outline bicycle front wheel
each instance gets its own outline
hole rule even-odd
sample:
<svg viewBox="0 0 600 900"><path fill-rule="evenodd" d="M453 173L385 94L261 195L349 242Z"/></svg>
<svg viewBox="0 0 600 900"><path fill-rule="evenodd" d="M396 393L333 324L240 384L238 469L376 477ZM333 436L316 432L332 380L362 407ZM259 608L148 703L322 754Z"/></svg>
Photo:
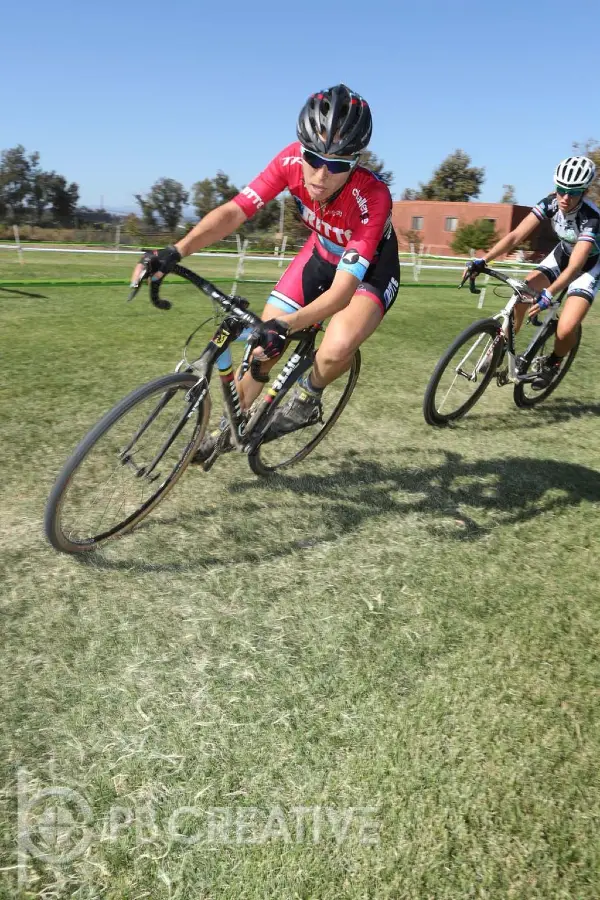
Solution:
<svg viewBox="0 0 600 900"><path fill-rule="evenodd" d="M513 396L515 404L521 408L530 408L538 404L548 397L558 386L569 370L579 349L582 335L582 327L579 326L575 344L562 360L557 374L550 383L548 387L540 391L533 390L531 382L521 382L515 385ZM531 374L540 370L545 360L552 352L557 323L555 319L551 327L543 331L525 355L527 362L521 369L520 374Z"/></svg>
<svg viewBox="0 0 600 900"><path fill-rule="evenodd" d="M102 542L129 532L166 496L186 468L204 433L210 406L204 383L188 372L163 376L136 389L107 413L79 444L60 472L47 502L44 525L47 538L56 550L68 553L88 552Z"/></svg>
<svg viewBox="0 0 600 900"><path fill-rule="evenodd" d="M316 423L264 443L259 446L255 452L248 457L251 469L256 475L264 476L289 467L305 459L325 437L334 426L353 393L359 376L361 363L360 351L357 350L349 369L324 389L322 396L322 414Z"/></svg>
<svg viewBox="0 0 600 900"><path fill-rule="evenodd" d="M483 394L493 376L503 350L503 340L498 322L493 319L483 319L472 324L459 335L439 361L434 370L425 391L423 406L423 411L426 422L430 425L439 427L447 425L465 415Z"/></svg>

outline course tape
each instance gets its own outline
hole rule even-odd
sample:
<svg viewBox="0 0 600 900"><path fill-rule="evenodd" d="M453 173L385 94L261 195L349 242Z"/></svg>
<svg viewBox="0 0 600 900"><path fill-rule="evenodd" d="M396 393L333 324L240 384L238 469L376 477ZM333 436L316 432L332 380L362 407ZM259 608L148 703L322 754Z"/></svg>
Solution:
<svg viewBox="0 0 600 900"><path fill-rule="evenodd" d="M109 279L101 280L35 280L0 280L0 288L23 287L67 287L130 286L130 282L126 280L113 280ZM400 287L433 288L457 288L458 284L452 283L401 282ZM238 279L238 284L275 284L277 279ZM211 279L215 284L224 283L231 283L232 279L228 278L215 278ZM175 286L183 286L183 282L168 282L168 290Z"/></svg>

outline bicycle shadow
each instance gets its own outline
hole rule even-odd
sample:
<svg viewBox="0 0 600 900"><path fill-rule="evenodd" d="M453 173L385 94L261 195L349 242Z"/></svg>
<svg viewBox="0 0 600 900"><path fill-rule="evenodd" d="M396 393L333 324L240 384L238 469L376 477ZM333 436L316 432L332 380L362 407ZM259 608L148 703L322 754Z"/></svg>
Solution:
<svg viewBox="0 0 600 900"><path fill-rule="evenodd" d="M20 296L37 299L48 299L47 295L45 295L27 291L19 290L12 288L4 287L0 287L0 292L19 295Z"/></svg>
<svg viewBox="0 0 600 900"><path fill-rule="evenodd" d="M313 494L331 502L328 512L339 519L340 535L370 516L391 513L402 515L417 513L424 516L429 530L438 533L442 519L463 525L463 529L450 531L450 538L461 541L480 539L500 525L513 525L531 520L544 513L578 505L583 501L600 502L600 473L581 465L552 460L514 457L467 461L458 453L443 450L444 460L441 464L394 467L363 459L352 459L349 468L342 466L338 474L327 476L312 475L286 476L286 487L299 494ZM415 448L405 448L403 455L414 454L416 459L423 460L423 451ZM273 480L260 483L267 490L280 490ZM472 516L466 512L466 508L474 510ZM496 515L489 523L489 513Z"/></svg>
<svg viewBox="0 0 600 900"><path fill-rule="evenodd" d="M297 521L303 521L307 511L306 497L315 499L314 522L305 536L274 544L265 537L272 531L266 517L259 519L246 544L224 544L221 556L211 552L203 554L201 546L193 561L137 562L133 560L110 560L100 554L86 555L79 561L101 568L135 571L182 572L227 565L244 564L284 557L298 550L306 550L340 540L369 520L380 517L405 518L416 513L421 520L417 525L439 539L463 542L481 540L498 527L528 522L543 514L577 506L583 502L600 503L600 473L581 465L561 461L516 457L469 461L457 453L442 450L443 460L439 461L440 452L405 447L402 458L413 457L414 462L399 466L364 458L349 450L339 461L339 469L333 474L301 474L231 481L228 490L232 500L219 510L224 522L234 521L241 514L256 515L256 494L272 494L278 504L286 502L286 519L294 521L294 503L282 500L286 492L299 498ZM194 512L148 524L151 529L168 528L170 524L197 526L204 514L200 508ZM426 457L438 456L437 461L427 463Z"/></svg>
<svg viewBox="0 0 600 900"><path fill-rule="evenodd" d="M573 419L581 419L586 417L600 416L600 402L581 402L565 398L553 398L533 409L517 409L516 407L502 414L483 413L477 416L476 428L483 431L494 431L500 426L517 430L524 427L528 429L563 423ZM469 425L469 416L460 422Z"/></svg>

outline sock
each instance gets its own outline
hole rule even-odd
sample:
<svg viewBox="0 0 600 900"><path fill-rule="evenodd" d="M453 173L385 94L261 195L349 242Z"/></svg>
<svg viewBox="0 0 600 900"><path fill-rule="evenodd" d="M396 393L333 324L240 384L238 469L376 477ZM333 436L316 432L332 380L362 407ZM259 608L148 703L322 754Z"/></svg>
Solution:
<svg viewBox="0 0 600 900"><path fill-rule="evenodd" d="M548 366L558 366L562 361L564 357L563 356L559 356L553 351L548 358Z"/></svg>
<svg viewBox="0 0 600 900"><path fill-rule="evenodd" d="M325 388L319 388L313 385L309 372L299 379L298 383L301 388L305 390L310 394L314 396L320 396Z"/></svg>

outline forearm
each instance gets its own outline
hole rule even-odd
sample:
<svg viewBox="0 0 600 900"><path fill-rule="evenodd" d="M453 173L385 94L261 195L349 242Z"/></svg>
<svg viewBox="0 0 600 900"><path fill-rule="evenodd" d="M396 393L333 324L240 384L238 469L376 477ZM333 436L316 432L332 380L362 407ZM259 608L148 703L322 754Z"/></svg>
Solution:
<svg viewBox="0 0 600 900"><path fill-rule="evenodd" d="M582 241L577 243L573 250L567 266L564 271L560 273L557 279L549 286L548 290L555 296L572 282L581 272L589 257L591 245Z"/></svg>
<svg viewBox="0 0 600 900"><path fill-rule="evenodd" d="M558 294L574 280L581 273L581 266L571 263L567 267L549 287L548 289L554 297Z"/></svg>
<svg viewBox="0 0 600 900"><path fill-rule="evenodd" d="M325 320L347 306L351 298L347 298L329 290L321 295L307 306L302 308L295 312L288 315L279 316L277 317L287 322L292 331L300 330L309 326Z"/></svg>
<svg viewBox="0 0 600 900"><path fill-rule="evenodd" d="M500 255L511 252L516 247L519 242L519 239L513 231L499 240L489 251L484 254L487 263L488 263Z"/></svg>
<svg viewBox="0 0 600 900"><path fill-rule="evenodd" d="M174 245L183 257L198 251L226 237L237 229L247 220L247 216L236 203L230 201L213 210L203 217L189 233Z"/></svg>
<svg viewBox="0 0 600 900"><path fill-rule="evenodd" d="M503 254L509 253L527 239L539 225L539 221L535 213L530 212L520 224L512 231L499 240L484 256L485 260L489 263L493 259Z"/></svg>

